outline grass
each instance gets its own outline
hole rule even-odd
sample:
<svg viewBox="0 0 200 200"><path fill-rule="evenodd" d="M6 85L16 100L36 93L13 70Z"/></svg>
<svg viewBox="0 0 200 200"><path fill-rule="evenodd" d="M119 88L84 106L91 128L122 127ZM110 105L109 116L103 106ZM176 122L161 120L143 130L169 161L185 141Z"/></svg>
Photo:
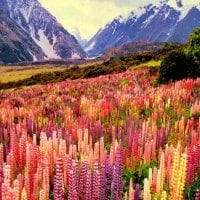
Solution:
<svg viewBox="0 0 200 200"><path fill-rule="evenodd" d="M9 82L10 81L15 81L22 80L28 78L29 78L33 75L41 73L58 71L62 71L62 70L66 69L66 66L61 66L57 67L48 64L48 65L23 66L1 66L0 69L0 82L5 83Z"/></svg>
<svg viewBox="0 0 200 200"><path fill-rule="evenodd" d="M95 61L92 60L85 63L77 65L81 68L88 67L92 65L98 65L99 63L99 65L103 63L103 61L102 60L98 61L95 60Z"/></svg>
<svg viewBox="0 0 200 200"><path fill-rule="evenodd" d="M150 67L159 67L161 63L161 60L156 61L158 60L152 60L146 63L145 64Z"/></svg>
<svg viewBox="0 0 200 200"><path fill-rule="evenodd" d="M67 67L66 65L56 65L56 66L52 64L43 64L45 65L41 65L23 66L0 66L0 82L2 83L6 83L12 81L16 81L23 80L37 74L50 72L61 71L65 70ZM90 61L83 64L81 64L77 65L81 68L87 67L96 64L100 64L103 62L101 61ZM72 67L73 65L69 66L68 67Z"/></svg>
<svg viewBox="0 0 200 200"><path fill-rule="evenodd" d="M130 70L134 70L143 68L156 67L156 68L160 67L161 61L161 60L156 61L158 60L152 60L145 63L142 63L138 65L134 65L130 67Z"/></svg>

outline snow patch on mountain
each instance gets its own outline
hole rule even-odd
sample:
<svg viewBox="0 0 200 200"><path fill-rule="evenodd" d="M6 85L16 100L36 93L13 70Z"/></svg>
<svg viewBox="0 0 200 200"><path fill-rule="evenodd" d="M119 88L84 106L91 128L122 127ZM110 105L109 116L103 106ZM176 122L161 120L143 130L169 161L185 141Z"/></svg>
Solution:
<svg viewBox="0 0 200 200"><path fill-rule="evenodd" d="M113 28L112 36L114 34L117 28L117 22L115 22Z"/></svg>
<svg viewBox="0 0 200 200"><path fill-rule="evenodd" d="M29 20L29 16L30 16L29 10L26 10L22 8L19 9L24 18L25 18L26 22L30 21Z"/></svg>
<svg viewBox="0 0 200 200"><path fill-rule="evenodd" d="M44 33L44 30L39 29L41 30L38 31L39 39L36 39L34 36L33 38L36 43L40 46L46 55L48 59L60 59L60 56L57 55L54 50L52 45L50 44L48 39L47 38Z"/></svg>
<svg viewBox="0 0 200 200"><path fill-rule="evenodd" d="M37 57L34 55L34 53L29 50L28 51L31 56L32 56L33 60L34 61L38 61Z"/></svg>
<svg viewBox="0 0 200 200"><path fill-rule="evenodd" d="M76 52L72 52L72 59L80 59L81 58L79 54Z"/></svg>
<svg viewBox="0 0 200 200"><path fill-rule="evenodd" d="M31 12L34 7L34 4L32 3L28 6L30 7L20 7L20 9L19 9L21 13L25 19L28 24L29 21L29 17L30 19Z"/></svg>
<svg viewBox="0 0 200 200"><path fill-rule="evenodd" d="M142 27L143 28L147 27L148 25L151 21L156 15L159 11L159 7L154 7L154 14L152 15L143 22Z"/></svg>
<svg viewBox="0 0 200 200"><path fill-rule="evenodd" d="M94 40L91 44L84 49L86 52L91 51L89 50L93 49L94 45L95 47L96 42Z"/></svg>
<svg viewBox="0 0 200 200"><path fill-rule="evenodd" d="M129 15L128 19L132 19L136 17L137 18L138 18L146 12L146 7L140 7L131 12L130 17Z"/></svg>

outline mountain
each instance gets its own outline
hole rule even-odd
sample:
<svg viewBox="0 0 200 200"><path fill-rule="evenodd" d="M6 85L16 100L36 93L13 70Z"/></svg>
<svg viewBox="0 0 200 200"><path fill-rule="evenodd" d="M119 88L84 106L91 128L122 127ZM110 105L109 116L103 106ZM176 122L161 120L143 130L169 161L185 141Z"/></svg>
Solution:
<svg viewBox="0 0 200 200"><path fill-rule="evenodd" d="M121 16L117 17L111 22L108 23L103 29L101 28L87 43L84 48L90 57L97 56L101 54L111 47L119 47L126 43L133 42L143 41L148 42L185 42L192 31L195 27L200 26L200 4L195 5L193 4L184 4L184 2L180 0L164 0L158 5L149 4L149 5L139 8L133 11L126 17Z"/></svg>
<svg viewBox="0 0 200 200"><path fill-rule="evenodd" d="M29 57L25 56L26 60L30 61L33 60L56 59L79 58L84 58L88 56L83 49L79 44L74 36L69 33L62 25L57 22L56 18L49 13L37 0L0 0L0 11L4 16L4 20L7 23L0 22L1 26L5 29L0 29L1 33L6 31L11 33L7 36L17 35L17 41L23 43L20 43L27 55L29 54ZM8 38L6 42L2 37L2 33L0 35L1 42L1 46L9 46L9 49L16 50L12 43L13 38ZM19 59L19 61L23 61L25 59ZM17 27L16 31L13 27ZM19 57L18 53L14 53ZM12 52L9 53L12 54Z"/></svg>
<svg viewBox="0 0 200 200"><path fill-rule="evenodd" d="M188 38L188 37L191 33L192 30L199 26L200 26L200 11L197 7L193 7L188 13L184 19L180 21L179 21L169 39L169 41L177 41L177 40L181 42L185 42Z"/></svg>
<svg viewBox="0 0 200 200"><path fill-rule="evenodd" d="M37 45L26 31L25 31L19 26L10 18L5 14L1 12L0 15L0 62L3 63L11 63L23 61L27 61L40 60L44 59L45 54L43 52L41 48Z"/></svg>
<svg viewBox="0 0 200 200"><path fill-rule="evenodd" d="M0 0L0 13L2 14L3 13L9 15L9 10L7 2L7 0Z"/></svg>

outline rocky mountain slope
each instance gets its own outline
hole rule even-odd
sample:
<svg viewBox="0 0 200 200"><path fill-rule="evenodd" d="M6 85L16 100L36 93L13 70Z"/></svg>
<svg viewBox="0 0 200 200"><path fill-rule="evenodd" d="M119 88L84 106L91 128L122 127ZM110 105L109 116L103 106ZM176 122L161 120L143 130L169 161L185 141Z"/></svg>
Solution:
<svg viewBox="0 0 200 200"><path fill-rule="evenodd" d="M0 22L3 28L3 23L8 21L10 22L12 21L13 26L8 26L6 29L8 32L15 32L15 29L10 30L11 27L17 26L18 31L23 32L21 39L19 33L12 33L18 36L18 40L22 41L26 41L23 45L27 47L26 49L30 55L27 61L35 60L50 59L85 58L87 55L83 49L79 44L74 36L69 33L61 24L59 24L55 17L50 14L46 9L42 7L38 0L0 0L0 10L4 15L4 21ZM6 42L1 36L1 46L9 46L13 51L13 47L10 42ZM28 37L24 40L24 34ZM34 52L29 48L33 47ZM12 34L8 34L9 37ZM2 31L6 28L0 30ZM8 40L13 40L9 38ZM20 59L21 61L24 59ZM40 56L37 55L40 54Z"/></svg>
<svg viewBox="0 0 200 200"><path fill-rule="evenodd" d="M118 47L126 43L131 42L145 41L158 42L185 42L192 31L195 27L200 26L200 4L195 5L191 3L192 4L185 4L182 1L166 0L157 5L150 4L146 6L137 8L138 9L131 12L128 17L121 16L117 17L111 22L107 24L104 28L99 30L89 41L86 45L85 49L90 56L97 56L101 54L111 47Z"/></svg>
<svg viewBox="0 0 200 200"><path fill-rule="evenodd" d="M25 61L44 60L45 55L42 50L34 41L27 32L22 29L13 20L3 13L0 13L0 63L12 63L16 62Z"/></svg>

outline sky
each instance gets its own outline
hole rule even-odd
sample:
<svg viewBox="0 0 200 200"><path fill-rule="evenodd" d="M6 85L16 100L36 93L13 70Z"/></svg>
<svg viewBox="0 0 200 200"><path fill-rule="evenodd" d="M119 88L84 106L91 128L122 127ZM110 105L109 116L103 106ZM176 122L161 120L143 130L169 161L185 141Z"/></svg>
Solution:
<svg viewBox="0 0 200 200"><path fill-rule="evenodd" d="M139 0L141 1L135 0L40 0L40 3L55 16L60 23L72 34L76 34L80 33L81 37L88 40L100 29L98 28L104 27L106 23L113 20L116 16L125 14L138 7L140 1L150 2L146 0Z"/></svg>
<svg viewBox="0 0 200 200"><path fill-rule="evenodd" d="M150 4L148 3L153 3L157 4L159 0L39 0L42 5L53 14L62 25L71 33L76 35L80 35L84 39L89 40L100 28L105 26L108 22L113 20L117 16L124 15L140 6ZM186 2L191 2L198 1L200 0L183 0ZM169 0L172 1L177 1L175 0Z"/></svg>

